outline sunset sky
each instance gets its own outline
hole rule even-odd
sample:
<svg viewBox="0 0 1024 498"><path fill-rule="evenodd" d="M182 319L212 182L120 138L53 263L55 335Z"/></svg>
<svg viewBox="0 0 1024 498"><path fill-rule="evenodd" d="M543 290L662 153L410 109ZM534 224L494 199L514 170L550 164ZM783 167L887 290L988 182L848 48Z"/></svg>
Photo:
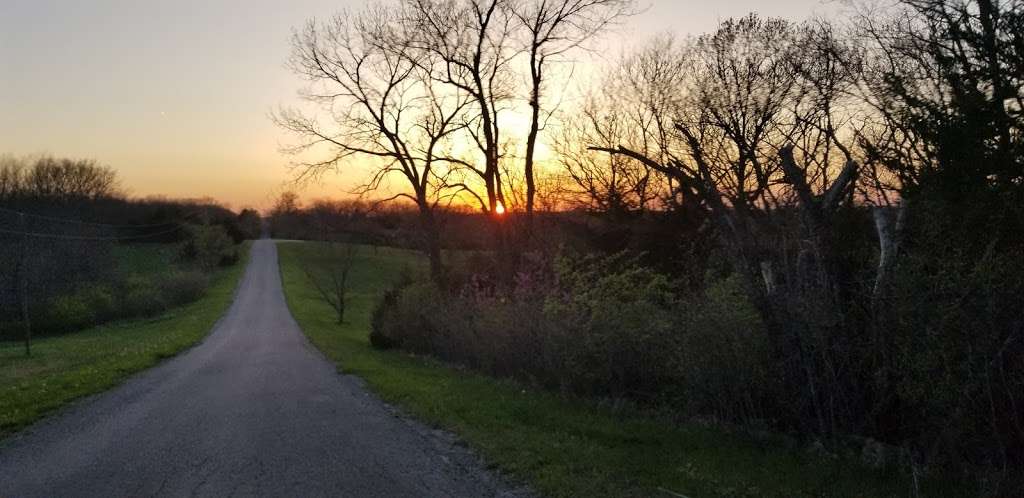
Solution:
<svg viewBox="0 0 1024 498"><path fill-rule="evenodd" d="M289 31L311 17L325 17L342 9L363 6L363 0L183 0L173 1L117 0L3 0L0 4L0 154L27 155L45 153L61 156L92 158L117 169L131 195L161 194L173 197L214 197L236 208L245 206L266 207L288 178L288 157L278 153L278 145L291 139L272 124L266 115L279 105L295 104L300 81L283 67L289 51ZM658 32L698 33L713 29L719 19L755 12L799 20L834 9L835 2L823 4L821 0L736 0L720 1L648 0L649 9L609 36L610 48ZM331 177L323 185L306 188L303 197L341 196L353 182Z"/></svg>

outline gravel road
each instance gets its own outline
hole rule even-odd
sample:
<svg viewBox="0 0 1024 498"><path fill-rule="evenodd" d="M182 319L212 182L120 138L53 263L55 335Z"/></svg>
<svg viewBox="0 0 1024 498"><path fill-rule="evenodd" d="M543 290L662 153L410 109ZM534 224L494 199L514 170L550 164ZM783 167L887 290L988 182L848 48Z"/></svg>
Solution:
<svg viewBox="0 0 1024 498"><path fill-rule="evenodd" d="M482 462L446 433L431 429L404 416L369 393L357 378L343 375L307 342L286 306L279 276L276 248L268 239L253 244L250 261L232 306L209 336L199 345L109 391L80 402L0 443L0 497L129 496L346 496L356 497L527 496L527 490L513 487L483 467Z"/></svg>

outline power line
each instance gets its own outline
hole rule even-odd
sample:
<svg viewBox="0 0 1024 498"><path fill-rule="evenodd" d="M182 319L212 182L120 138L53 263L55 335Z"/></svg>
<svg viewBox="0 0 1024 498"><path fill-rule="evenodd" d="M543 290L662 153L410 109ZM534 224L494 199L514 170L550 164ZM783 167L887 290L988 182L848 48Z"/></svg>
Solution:
<svg viewBox="0 0 1024 498"><path fill-rule="evenodd" d="M184 216L181 220L154 224L112 224L84 221L36 214L18 211L6 208L0 207L0 212L5 212L17 215L30 217L45 220L69 224L76 224L107 228L118 228L122 229L143 228L153 228L166 226L174 224L179 224L188 218L198 215L200 211L195 211Z"/></svg>
<svg viewBox="0 0 1024 498"><path fill-rule="evenodd" d="M4 233L28 237L67 240L94 241L112 241L135 240L170 234L180 230L184 227L180 224L172 229L146 234L122 236L84 236L30 232L4 229L0 228L0 233Z"/></svg>

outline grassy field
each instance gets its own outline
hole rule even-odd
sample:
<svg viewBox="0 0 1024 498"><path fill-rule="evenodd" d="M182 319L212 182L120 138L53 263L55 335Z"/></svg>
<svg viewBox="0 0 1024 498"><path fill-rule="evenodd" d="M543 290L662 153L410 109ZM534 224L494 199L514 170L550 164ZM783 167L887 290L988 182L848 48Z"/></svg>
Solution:
<svg viewBox="0 0 1024 498"><path fill-rule="evenodd" d="M237 283L244 270L246 256L238 264L220 271L212 277L211 286L200 300L149 319L119 321L65 335L41 338L33 342L32 357L26 358L21 342L0 342L0 437L5 436L35 421L47 413L79 397L102 391L116 385L133 373L149 367L195 344L205 336L231 303ZM127 255L119 255L130 271L147 272L162 265L144 263L147 258L158 257L165 249L155 246L128 251Z"/></svg>
<svg viewBox="0 0 1024 498"><path fill-rule="evenodd" d="M403 268L416 267L419 259L407 251L363 248L352 276L352 300L346 325L336 325L330 308L318 299L301 267L320 258L314 243L280 243L279 247L282 273L289 306L310 340L345 372L362 377L377 394L424 421L452 431L481 453L489 464L522 479L546 496L681 496L876 497L912 495L908 479L898 475L884 475L848 462L830 460L775 444L755 441L743 436L697 426L678 427L623 410L613 411L588 401L568 399L509 381L499 380L398 352L383 352L371 348L368 341L370 311L381 293ZM950 489L933 484L922 487L922 496L951 496Z"/></svg>

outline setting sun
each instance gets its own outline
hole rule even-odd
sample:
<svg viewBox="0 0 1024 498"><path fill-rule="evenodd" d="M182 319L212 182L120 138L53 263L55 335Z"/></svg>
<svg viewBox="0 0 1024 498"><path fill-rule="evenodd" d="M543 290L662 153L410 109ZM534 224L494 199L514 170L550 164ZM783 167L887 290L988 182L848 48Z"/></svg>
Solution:
<svg viewBox="0 0 1024 498"><path fill-rule="evenodd" d="M500 216L505 214L506 210L502 203L498 202L495 208L495 213Z"/></svg>

